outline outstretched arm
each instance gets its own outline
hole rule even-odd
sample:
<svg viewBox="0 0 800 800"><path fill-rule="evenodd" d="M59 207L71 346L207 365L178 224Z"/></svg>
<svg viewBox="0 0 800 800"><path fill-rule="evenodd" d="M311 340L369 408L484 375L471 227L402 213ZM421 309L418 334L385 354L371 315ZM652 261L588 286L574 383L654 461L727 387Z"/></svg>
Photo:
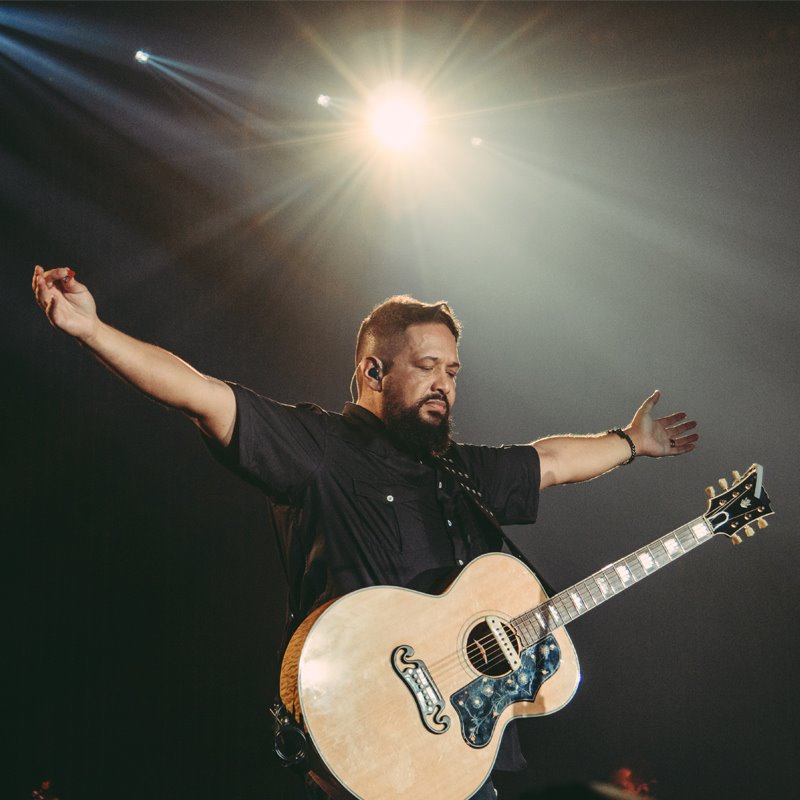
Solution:
<svg viewBox="0 0 800 800"><path fill-rule="evenodd" d="M556 436L544 438L533 443L540 457L541 477L540 489L549 486L590 480L628 461L631 455L631 449L627 440L612 432L586 436ZM653 410L660 398L660 391L655 391L637 410L631 422L624 430L633 442L638 456L660 457L686 454L693 450L699 437L696 433L690 433L696 426L696 422L686 419L687 415L681 411L661 418L654 418Z"/></svg>
<svg viewBox="0 0 800 800"><path fill-rule="evenodd" d="M87 287L75 280L75 272L68 268L45 269L36 265L33 277L33 289L37 302L53 326L72 336L89 349L112 372L148 396L189 416L206 434L224 445L228 444L232 435L236 411L235 399L231 388L223 382L202 374L176 356L161 348L133 338L102 322L97 316L95 302Z"/></svg>

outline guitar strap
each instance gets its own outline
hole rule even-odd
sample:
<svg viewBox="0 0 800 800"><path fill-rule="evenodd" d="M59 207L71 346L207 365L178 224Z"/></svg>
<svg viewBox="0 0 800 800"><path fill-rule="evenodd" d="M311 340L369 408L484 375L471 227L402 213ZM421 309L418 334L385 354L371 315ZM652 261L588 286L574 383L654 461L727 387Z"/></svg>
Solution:
<svg viewBox="0 0 800 800"><path fill-rule="evenodd" d="M272 717L273 731L273 750L282 766L290 769L304 776L308 770L309 743L305 731L288 711L281 699L279 688L276 688L272 705L268 710ZM277 663L281 665L290 639L302 620L299 614L294 589L294 582L290 571L291 555L287 548L295 550L299 547L296 537L292 537L291 541L285 543L279 533L280 526L277 519L275 506L268 501L269 521L272 528L287 587L287 608L282 638L277 653ZM285 508L282 513L294 513L292 509Z"/></svg>
<svg viewBox="0 0 800 800"><path fill-rule="evenodd" d="M539 580L548 595L552 596L555 592L550 585L540 574L523 553L507 535L491 510L484 501L483 495L462 463L457 463L449 454L457 451L452 447L445 456L434 456L434 462L442 469L454 477L464 491L468 500L492 526L510 553L524 564Z"/></svg>

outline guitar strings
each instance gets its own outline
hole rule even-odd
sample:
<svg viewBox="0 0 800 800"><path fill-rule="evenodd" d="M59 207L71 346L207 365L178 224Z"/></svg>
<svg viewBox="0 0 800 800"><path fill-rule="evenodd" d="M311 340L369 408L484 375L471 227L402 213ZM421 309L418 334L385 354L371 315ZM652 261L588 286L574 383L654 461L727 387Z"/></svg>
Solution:
<svg viewBox="0 0 800 800"><path fill-rule="evenodd" d="M504 662L510 671L511 666L496 638L490 633L468 643L464 650L469 665L479 673L491 678L502 677L508 673L508 669L499 675L485 675L485 672L500 667ZM463 668L464 664L458 653L449 654L437 662L430 662L429 669L436 672L439 679L446 678L455 671ZM516 639L521 645L518 652L523 652L545 638L551 629L530 643L525 644L525 637L514 623L522 620L540 608L536 607L509 621L506 625L512 629L510 636L511 640ZM472 657L482 655L484 663L478 667Z"/></svg>
<svg viewBox="0 0 800 800"><path fill-rule="evenodd" d="M487 652L488 660L478 668L471 660L468 665L478 673L474 678L501 679L514 671L496 641L491 636L494 646ZM462 661L457 654L450 654L437 663L433 661L428 667L433 676L435 681L445 683L453 676L463 671L466 665ZM502 666L506 667L496 674L487 674ZM535 642L523 648L522 652L537 644Z"/></svg>
<svg viewBox="0 0 800 800"><path fill-rule="evenodd" d="M490 670L508 660L503 653L497 639L490 633L467 644L464 650L467 662L477 671ZM544 612L549 603L555 605L562 601L566 590L547 599L538 606L510 620L507 624L513 628L514 635L522 644L520 652L538 643L550 632L565 624L547 625L542 629L542 634L525 646L525 635L519 630L521 626L534 619L537 611ZM579 615L605 601L608 597L604 595L599 599L594 596L587 582L593 579L597 582L597 576L603 577L609 582L609 576L613 579L610 569L618 565L628 566L628 561L640 551L635 551L592 575L569 589L575 589L584 601L586 607L582 610L576 606ZM451 661L455 668L464 664L458 652L447 656L438 662L432 662L429 668L438 672L443 669L448 670ZM680 536L681 532L692 532L690 523L656 540L660 545L667 536ZM639 581L631 571L633 582L629 584L624 583L618 588L613 587L611 597ZM646 547L657 566L656 570L675 560L670 556L666 564L657 564L658 560L650 548L657 542L653 542ZM473 657L483 653L485 662L480 669L474 664ZM534 630L537 634L542 625L534 625ZM572 617L570 613L567 621L571 621ZM651 573L646 571L645 576Z"/></svg>

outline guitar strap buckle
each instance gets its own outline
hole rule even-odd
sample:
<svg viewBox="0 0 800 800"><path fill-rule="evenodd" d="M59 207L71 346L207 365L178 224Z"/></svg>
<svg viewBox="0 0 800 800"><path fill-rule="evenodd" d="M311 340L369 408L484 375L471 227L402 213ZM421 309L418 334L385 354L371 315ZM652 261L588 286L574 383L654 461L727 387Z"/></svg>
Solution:
<svg viewBox="0 0 800 800"><path fill-rule="evenodd" d="M282 701L278 697L269 711L273 718L274 742L273 748L282 766L295 769L302 773L306 772L309 767L306 763L308 742L306 734L286 708Z"/></svg>

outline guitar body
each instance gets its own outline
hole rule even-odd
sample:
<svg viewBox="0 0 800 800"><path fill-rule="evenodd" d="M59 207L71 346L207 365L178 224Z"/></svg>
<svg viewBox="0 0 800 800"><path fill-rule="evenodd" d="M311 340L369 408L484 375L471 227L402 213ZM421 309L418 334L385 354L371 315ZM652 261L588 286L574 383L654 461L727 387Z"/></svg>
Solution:
<svg viewBox="0 0 800 800"><path fill-rule="evenodd" d="M303 623L290 642L282 667L281 697L288 710L303 724L314 745L323 777L344 787L349 794L364 800L405 797L466 800L488 779L505 725L514 718L549 714L564 706L576 692L580 677L576 653L563 627L506 661L485 623L487 617L500 625L548 599L538 579L517 558L497 553L484 555L470 563L443 595L434 596L396 587L372 587L353 592L316 611ZM513 626L503 630L515 641Z"/></svg>

